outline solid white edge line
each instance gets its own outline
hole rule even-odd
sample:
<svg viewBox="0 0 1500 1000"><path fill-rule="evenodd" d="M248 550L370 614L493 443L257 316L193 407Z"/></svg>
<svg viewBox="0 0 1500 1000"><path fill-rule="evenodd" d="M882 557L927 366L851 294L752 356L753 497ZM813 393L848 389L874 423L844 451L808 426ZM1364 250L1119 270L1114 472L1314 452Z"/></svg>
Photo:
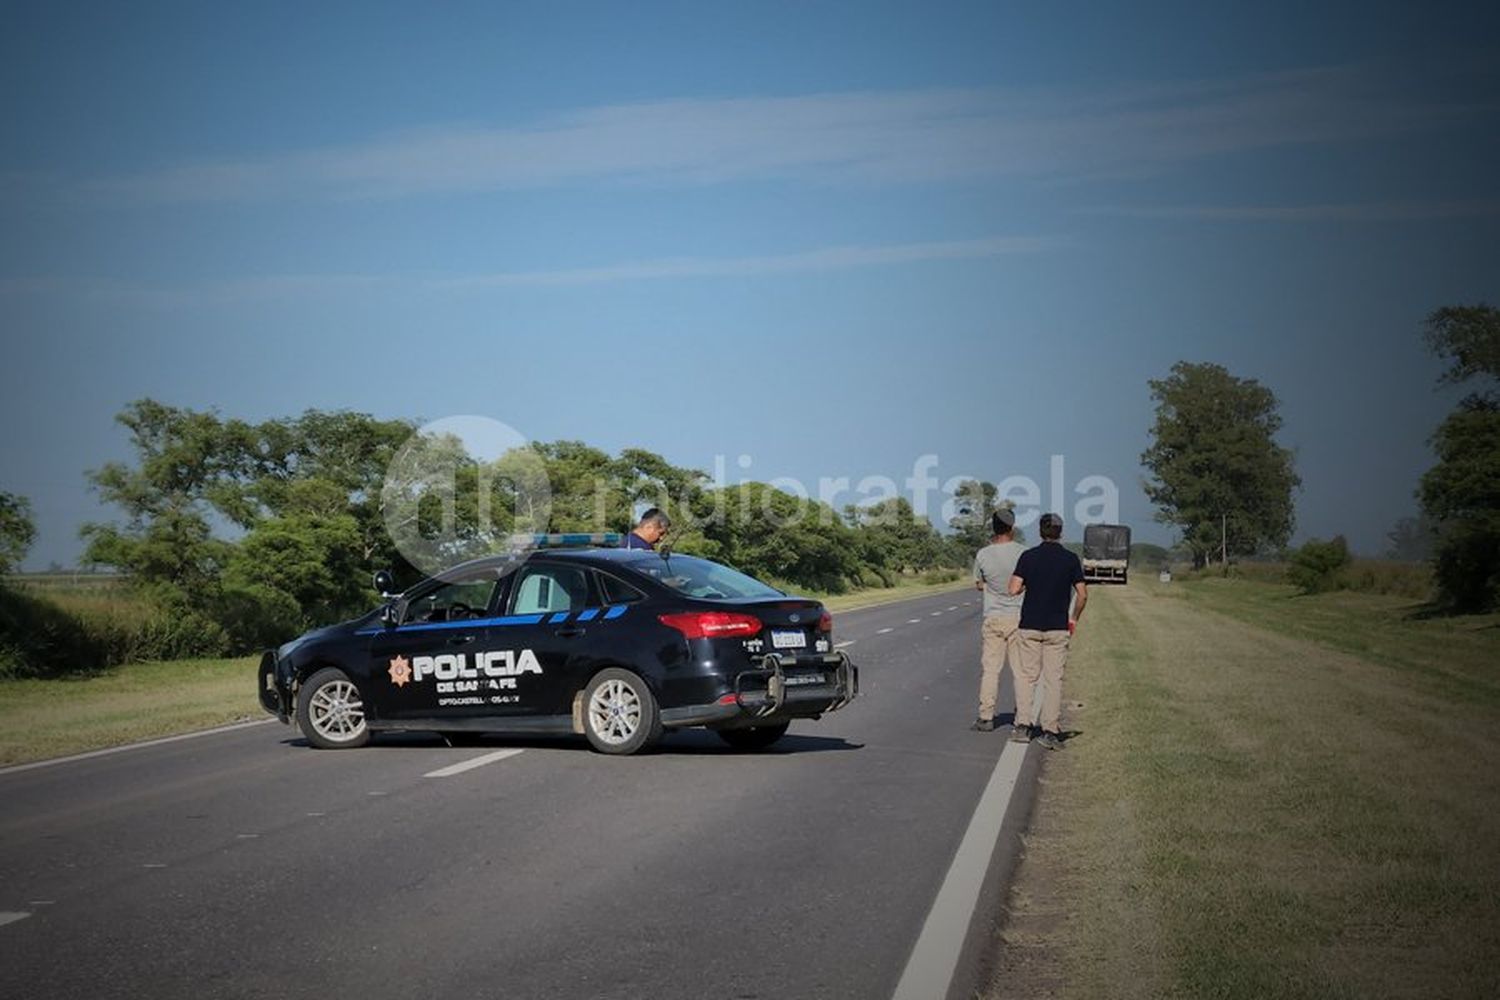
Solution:
<svg viewBox="0 0 1500 1000"><path fill-rule="evenodd" d="M511 748L487 754L427 773L422 777L431 778L440 778L449 777L482 766L520 754L525 751L521 748Z"/></svg>
<svg viewBox="0 0 1500 1000"><path fill-rule="evenodd" d="M9 774L90 759L224 733L235 731L276 722L275 717L231 724L214 728L132 743L60 757L14 765L0 768L0 775Z"/></svg>
<svg viewBox="0 0 1500 1000"><path fill-rule="evenodd" d="M893 1000L933 1000L947 995L1000 832L1028 746L1009 742L1004 747L925 922L893 996Z"/></svg>
<svg viewBox="0 0 1500 1000"><path fill-rule="evenodd" d="M28 912L15 912L5 911L0 913L0 927L26 918L32 915Z"/></svg>

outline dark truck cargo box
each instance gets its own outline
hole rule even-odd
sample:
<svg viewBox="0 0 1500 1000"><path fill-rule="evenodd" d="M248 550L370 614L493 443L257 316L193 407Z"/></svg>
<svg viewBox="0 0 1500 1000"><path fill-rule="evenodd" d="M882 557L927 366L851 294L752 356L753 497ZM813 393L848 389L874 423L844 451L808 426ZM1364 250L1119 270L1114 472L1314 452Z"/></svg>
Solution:
<svg viewBox="0 0 1500 1000"><path fill-rule="evenodd" d="M1085 527L1083 541L1083 569L1086 582L1127 582L1131 537L1131 529L1124 525L1093 524Z"/></svg>

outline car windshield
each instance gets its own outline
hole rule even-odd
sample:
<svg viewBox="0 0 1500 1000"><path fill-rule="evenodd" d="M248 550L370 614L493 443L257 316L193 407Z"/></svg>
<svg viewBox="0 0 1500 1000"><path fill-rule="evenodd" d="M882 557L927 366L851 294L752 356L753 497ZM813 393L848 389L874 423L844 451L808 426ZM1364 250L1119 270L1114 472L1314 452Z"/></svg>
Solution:
<svg viewBox="0 0 1500 1000"><path fill-rule="evenodd" d="M693 598L727 600L754 598L770 598L783 596L781 592L741 572L705 559L683 555L660 556L644 555L628 564L632 570L650 577L680 593Z"/></svg>

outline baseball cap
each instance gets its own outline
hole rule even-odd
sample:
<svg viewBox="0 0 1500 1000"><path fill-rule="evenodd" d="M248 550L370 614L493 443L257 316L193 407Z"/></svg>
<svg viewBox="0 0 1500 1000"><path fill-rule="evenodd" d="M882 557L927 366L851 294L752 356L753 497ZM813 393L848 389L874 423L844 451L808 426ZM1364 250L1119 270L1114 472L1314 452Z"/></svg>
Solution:
<svg viewBox="0 0 1500 1000"><path fill-rule="evenodd" d="M1014 512L1008 508L999 508L992 513L992 526L995 534L1000 534L1014 528L1015 518Z"/></svg>

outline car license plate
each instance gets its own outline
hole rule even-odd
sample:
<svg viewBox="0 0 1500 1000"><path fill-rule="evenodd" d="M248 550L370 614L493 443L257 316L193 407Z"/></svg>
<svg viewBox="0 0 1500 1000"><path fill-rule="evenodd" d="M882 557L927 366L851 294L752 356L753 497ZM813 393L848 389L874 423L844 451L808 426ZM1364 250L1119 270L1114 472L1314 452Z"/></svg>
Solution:
<svg viewBox="0 0 1500 1000"><path fill-rule="evenodd" d="M772 644L774 648L781 649L806 648L806 634L799 630L793 631L786 631L772 630Z"/></svg>
<svg viewBox="0 0 1500 1000"><path fill-rule="evenodd" d="M821 673L813 673L811 674L789 675L784 678L784 683L789 686L821 685L826 681Z"/></svg>

